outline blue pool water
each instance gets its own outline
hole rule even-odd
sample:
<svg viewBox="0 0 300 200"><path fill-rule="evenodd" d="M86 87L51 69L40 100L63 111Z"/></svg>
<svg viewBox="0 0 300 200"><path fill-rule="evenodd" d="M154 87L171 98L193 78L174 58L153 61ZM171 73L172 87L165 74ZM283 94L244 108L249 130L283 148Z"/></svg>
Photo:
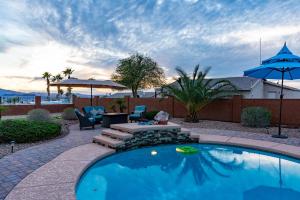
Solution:
<svg viewBox="0 0 300 200"><path fill-rule="evenodd" d="M294 159L278 155L243 148L239 148L227 146L194 144L192 146L200 150L197 154L189 155L184 155L175 151L177 145L171 145L154 147L139 149L113 155L97 162L85 172L78 183L76 190L77 200L84 200L175 200L192 200L196 199L213 200L300 200L300 162Z"/></svg>

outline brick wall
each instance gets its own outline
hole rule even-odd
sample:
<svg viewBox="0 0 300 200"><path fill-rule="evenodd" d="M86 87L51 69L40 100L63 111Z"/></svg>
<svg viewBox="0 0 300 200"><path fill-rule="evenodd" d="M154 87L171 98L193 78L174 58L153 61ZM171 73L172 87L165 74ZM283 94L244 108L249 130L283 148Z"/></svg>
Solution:
<svg viewBox="0 0 300 200"><path fill-rule="evenodd" d="M240 122L241 113L243 108L251 106L260 106L265 107L272 112L272 123L275 124L278 122L279 114L279 100L275 99L244 99L240 96L235 96L231 99L223 99L217 100L204 107L200 112L199 115L201 119L235 122ZM162 110L166 111L175 117L184 117L187 113L184 105L173 98L135 98L125 97L124 100L127 107L124 112L131 113L136 105L146 105L148 111L157 110ZM5 115L22 115L26 114L31 110L37 108L42 108L48 110L52 113L62 112L66 107L75 107L81 109L85 106L90 105L90 98L79 98L77 97L73 99L73 104L41 105L40 97L36 97L36 105L9 105L7 111L2 114ZM300 126L300 99L283 99L283 107L282 120L283 124L293 126ZM112 102L116 100L115 98L105 98L93 97L93 105L101 105L106 108L107 112L112 112L111 108Z"/></svg>
<svg viewBox="0 0 300 200"><path fill-rule="evenodd" d="M278 120L279 112L279 100L275 99L244 99L240 96L236 95L231 99L224 99L216 100L203 108L199 114L200 119L223 121L231 122L235 122L239 123L241 114L243 108L251 106L261 106L266 108L271 111L272 115L272 124L276 124ZM130 108L125 111L131 113L136 105L146 105L148 111L157 110L162 110L166 111L175 117L184 117L187 113L185 108L183 104L172 98L167 98L163 99L157 98L134 98L126 97L124 98L126 105ZM293 126L300 126L300 99L283 99L283 116L282 120L283 124ZM109 113L111 110L112 101L117 100L113 98L102 98L96 97L93 101L94 105L103 105ZM89 99L79 98L76 100L75 107L80 109L86 105L90 105Z"/></svg>

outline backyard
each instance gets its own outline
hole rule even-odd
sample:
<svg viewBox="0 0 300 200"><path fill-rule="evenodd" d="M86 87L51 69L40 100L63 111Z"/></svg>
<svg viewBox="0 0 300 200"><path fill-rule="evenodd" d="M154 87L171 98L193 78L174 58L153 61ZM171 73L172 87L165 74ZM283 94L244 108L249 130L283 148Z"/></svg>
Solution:
<svg viewBox="0 0 300 200"><path fill-rule="evenodd" d="M56 59L55 67L41 67L49 63L39 64L39 76L7 76L13 79L28 81L17 84L22 85L22 91L31 83L35 91L46 90L42 92L24 92L0 89L4 92L0 97L0 200L103 200L107 199L120 200L128 199L135 200L145 199L150 200L202 199L259 200L269 199L286 200L300 200L300 194L300 104L300 89L285 84L284 80L300 79L300 58L292 53L285 42L277 55L261 61L261 48L259 66L243 69L243 76L214 78L216 73L222 74L226 71L216 62L212 62L218 67L202 67L207 65L194 64L202 52L194 53L195 59L178 52L183 46L175 50L176 54L170 57L164 57L172 49L178 38L168 40L175 32L167 32L168 38L161 42L169 44L163 53L159 52L149 55L145 53L145 49L156 49L157 45L146 46L139 52L128 50L124 53L125 46L102 50L102 43L116 36L94 41L82 31L86 28L77 26L72 32L80 33L80 37L74 37L82 46L75 51L71 50L61 53L52 46L59 55L55 56L45 51L33 51L38 55L46 52L46 56L31 56L38 60L51 62ZM62 27L70 27L73 23L81 20L68 9L64 9L67 15L61 18L55 16L58 20L69 19ZM113 13L114 19L110 20L115 26L103 26L104 29L116 30L118 26L125 29L124 24L119 22L120 15ZM131 30L136 24L117 42L125 40L129 43L145 40L130 38L135 34ZM72 60L83 47L86 59ZM169 61L183 57L184 62L173 63L175 67L169 70ZM202 29L191 34L184 30L179 33L187 40ZM37 63L22 59L17 71L21 70L23 65ZM101 46L100 51L88 47L85 43ZM71 39L72 35L64 33L57 38ZM227 43L223 36L210 42L222 41L222 46ZM199 1L186 1L188 9ZM105 66L102 71L95 68L104 61ZM97 16L95 26L98 26L102 19ZM99 54L104 54L104 58L93 60ZM148 31L148 28L142 28L138 35ZM51 34L58 32L51 25ZM134 6L141 14L145 10ZM9 43L23 43L23 40L13 41ZM210 52L209 45L205 45L205 51ZM67 59L66 52L70 53L72 59ZM235 50L234 55L243 58ZM49 6L48 13L53 12ZM151 16L157 17L154 11ZM35 24L41 20L33 20ZM209 42L209 36L204 39ZM201 57L206 62L208 58ZM34 15L40 13L35 10ZM212 59L221 57L221 54ZM79 40L83 37L85 42ZM174 75L172 81L170 75Z"/></svg>
<svg viewBox="0 0 300 200"><path fill-rule="evenodd" d="M43 103L40 96L36 96L33 105L12 105L6 104L1 106L0 137L0 199L12 200L19 199L29 200L36 199L97 199L105 194L117 199L122 197L108 191L102 191L103 180L109 181L113 188L121 188L117 180L128 181L128 185L121 191L129 197L136 181L141 181L142 191L136 195L137 200L145 193L156 196L142 184L146 181L152 184L161 184L165 175L177 181L179 185L171 185L176 188L175 193L183 189L184 181L196 190L194 192L186 191L183 198L201 194L212 189L204 184L210 182L209 176L224 181L220 191L227 187L230 182L235 182L236 173L254 179L253 173L246 170L261 158L278 161L291 162L297 169L300 165L292 159L300 159L300 118L290 115L290 112L300 109L300 101L288 99L283 100L284 111L280 114L277 100L269 99L245 99L237 91L235 85L225 79L215 82L205 79L209 69L201 71L198 64L192 76L178 67L177 85L162 85L163 91L160 97L142 98L126 96L119 98L93 96L86 98L73 96L71 102L56 104ZM112 82L103 82L92 80L66 79L63 83L67 88L79 83L81 87L90 84L96 87L112 87L122 87ZM280 168L271 161L265 165L256 166L254 170L261 169L263 173L268 173L270 164L276 175ZM284 194L290 198L298 197L298 192L289 178L284 178L284 182L291 190L293 194ZM242 183L252 188L265 182L263 178L251 183L245 179ZM285 139L274 137L278 135L278 114L283 117L281 131ZM132 178L131 174L139 173L138 169L145 170L139 179ZM159 179L157 183L148 174L153 172ZM293 169L283 164L289 174ZM238 188L237 194L243 193L244 188ZM120 177L110 175L115 170ZM152 171L151 166L158 167L158 171ZM222 178L231 177L229 182ZM164 188L164 193L168 193L168 188ZM228 198L236 199L228 193ZM94 183L93 189L90 188L90 183ZM201 189L197 190L198 185L203 185ZM150 190L157 190L157 186ZM193 174L192 179L188 174Z"/></svg>

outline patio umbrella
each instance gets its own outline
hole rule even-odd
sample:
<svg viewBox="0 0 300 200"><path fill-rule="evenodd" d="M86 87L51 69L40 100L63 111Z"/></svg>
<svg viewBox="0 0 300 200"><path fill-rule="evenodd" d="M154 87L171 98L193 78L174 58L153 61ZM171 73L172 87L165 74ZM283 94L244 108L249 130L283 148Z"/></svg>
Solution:
<svg viewBox="0 0 300 200"><path fill-rule="evenodd" d="M266 60L262 61L261 65L252 69L245 71L244 72L244 76L248 76L257 78L266 79L281 79L280 105L279 120L278 131L278 135L273 135L273 137L282 138L287 138L287 136L281 134L282 107L283 91L283 83L284 79L290 80L299 79L300 79L300 57L299 57L295 55L290 51L286 45L286 43L284 43L284 45L277 55Z"/></svg>
<svg viewBox="0 0 300 200"><path fill-rule="evenodd" d="M90 88L90 102L92 107L93 89L94 88L104 88L121 90L122 89L126 89L126 87L122 85L117 83L110 80L86 80L82 79L70 78L57 83L53 83L49 85L52 86L71 87L79 87L86 88Z"/></svg>

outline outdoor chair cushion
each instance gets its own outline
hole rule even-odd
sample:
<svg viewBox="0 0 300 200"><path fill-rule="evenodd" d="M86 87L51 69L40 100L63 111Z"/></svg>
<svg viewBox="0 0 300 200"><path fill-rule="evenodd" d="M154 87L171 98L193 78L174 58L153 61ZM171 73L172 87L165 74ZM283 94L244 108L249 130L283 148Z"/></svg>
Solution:
<svg viewBox="0 0 300 200"><path fill-rule="evenodd" d="M82 108L84 109L83 110L86 116L94 118L95 122L95 123L99 123L101 122L103 117L102 118L102 114L105 112L105 108L102 106L86 106Z"/></svg>
<svg viewBox="0 0 300 200"><path fill-rule="evenodd" d="M139 106L135 106L135 108L134 112L131 112L133 113L129 115L129 119L132 120L138 120L142 118L144 113L146 112L146 107L145 105L141 105Z"/></svg>
<svg viewBox="0 0 300 200"><path fill-rule="evenodd" d="M129 115L131 116L130 117L138 118L142 116L140 115L143 113L133 113Z"/></svg>
<svg viewBox="0 0 300 200"><path fill-rule="evenodd" d="M94 115L99 115L104 113L105 112L105 108L102 106L86 106L82 108L84 109L83 110L85 114L90 113Z"/></svg>

